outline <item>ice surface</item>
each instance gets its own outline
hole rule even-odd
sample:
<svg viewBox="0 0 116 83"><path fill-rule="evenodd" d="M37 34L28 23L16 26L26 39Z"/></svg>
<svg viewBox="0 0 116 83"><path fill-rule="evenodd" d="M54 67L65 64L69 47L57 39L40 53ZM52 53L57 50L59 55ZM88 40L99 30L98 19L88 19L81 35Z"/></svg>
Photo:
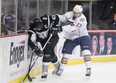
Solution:
<svg viewBox="0 0 116 83"><path fill-rule="evenodd" d="M74 65L70 66L66 66L66 67L62 75L59 77L52 75L53 68L52 70L51 68L48 72L48 76L46 80L44 81L41 80L41 74L36 77L36 79L35 79L30 83L116 83L116 62L98 62L100 63L96 62L98 63L92 63L92 70L90 78L87 78L85 75L86 70L85 68L85 64ZM29 83L31 82L27 82L25 83Z"/></svg>

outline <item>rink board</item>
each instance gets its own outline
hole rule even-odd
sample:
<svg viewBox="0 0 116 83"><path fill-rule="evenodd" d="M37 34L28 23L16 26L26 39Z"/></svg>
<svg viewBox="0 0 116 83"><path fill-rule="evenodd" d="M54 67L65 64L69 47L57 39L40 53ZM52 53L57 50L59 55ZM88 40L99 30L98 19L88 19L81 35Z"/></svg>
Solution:
<svg viewBox="0 0 116 83"><path fill-rule="evenodd" d="M21 82L25 76L28 70L29 60L30 62L30 56L28 56L27 50L28 48L27 43L28 35L26 34L23 34L19 35L14 35L10 36L0 37L0 63L2 66L0 68L1 72L0 70L0 75L1 79L0 77L2 83L21 83ZM83 57L79 57L81 56L80 50L80 46L77 46L74 50L72 55L67 65L73 65L80 64L84 64L84 62ZM9 58L13 57L11 51L14 51L12 50L16 48L14 47L17 47L22 48L19 46L23 46L25 47L23 52L24 52L24 57L20 63L21 64L17 63L14 63L14 61L12 65L12 60L12 59ZM94 56L90 57L92 58L92 62L101 62L116 61L116 55L106 55L102 56ZM35 76L36 76L42 72L42 58L39 58L36 64L32 70L30 74L32 77ZM65 40L64 38L60 38L62 42L58 42L57 46L55 51L56 51L59 61L61 60L62 56L62 55L61 51ZM53 68L55 67L51 64L50 63L49 69ZM13 42L13 47L11 43ZM11 62L11 65L8 64L10 64ZM8 77L11 76L13 77ZM28 80L27 78L26 81ZM16 57L15 58L16 60ZM4 73L5 72L7 73Z"/></svg>
<svg viewBox="0 0 116 83"><path fill-rule="evenodd" d="M108 57L92 57L92 63L95 62L103 62L116 61L116 56L112 56L108 55L110 56L106 55ZM67 66L71 65L84 64L84 62L83 58L79 58L81 59L75 59L69 60ZM36 75L41 74L42 71L42 67L41 67L37 69L36 69L32 71L31 70L30 76L38 76ZM8 83L20 83L22 81L25 76L25 75L22 76ZM54 68L53 64L50 64L49 69L50 69ZM28 81L27 78L26 81Z"/></svg>
<svg viewBox="0 0 116 83"><path fill-rule="evenodd" d="M25 74L27 73L29 64L30 62L31 52L27 52L28 50L28 35L26 34L22 34L18 35L6 36L0 37L0 65L1 63L0 70L1 70L0 73L0 77L1 83L20 83L23 79ZM39 58L32 69L32 72L34 72L30 75L34 76L39 74L38 73L41 73L38 70L39 67L40 69L42 62L42 58ZM37 71L37 73L34 73L35 72ZM32 63L34 61L33 59ZM15 80L14 82L12 81Z"/></svg>

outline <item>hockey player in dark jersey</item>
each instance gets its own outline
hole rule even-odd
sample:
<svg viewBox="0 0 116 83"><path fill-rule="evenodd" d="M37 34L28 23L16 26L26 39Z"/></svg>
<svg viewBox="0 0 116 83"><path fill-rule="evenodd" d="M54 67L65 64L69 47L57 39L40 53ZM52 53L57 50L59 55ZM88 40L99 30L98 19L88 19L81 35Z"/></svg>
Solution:
<svg viewBox="0 0 116 83"><path fill-rule="evenodd" d="M30 24L30 28L28 33L29 35L28 44L32 49L38 56L41 56L42 52L44 55L43 57L42 70L42 74L41 78L43 79L47 78L48 70L48 69L50 62L53 63L53 64L55 67L57 69L59 65L58 59L56 55L55 54L54 49L57 43L59 38L57 32L58 34L59 24L59 17L56 15L45 15L39 18L34 19L33 21L34 22ZM50 40L47 44L44 50L43 51L43 52L39 49L41 48L37 48L39 47L35 45L35 42L40 42L42 47L43 47L46 42L50 36L50 34L53 34Z"/></svg>

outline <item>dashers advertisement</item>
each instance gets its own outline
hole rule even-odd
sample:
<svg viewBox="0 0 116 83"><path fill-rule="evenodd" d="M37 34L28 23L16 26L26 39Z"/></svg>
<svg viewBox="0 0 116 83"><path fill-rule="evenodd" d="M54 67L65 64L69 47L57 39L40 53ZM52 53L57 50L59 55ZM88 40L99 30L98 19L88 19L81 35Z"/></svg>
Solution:
<svg viewBox="0 0 116 83"><path fill-rule="evenodd" d="M89 33L91 40L91 56L95 56L108 55L116 55L116 32L107 32L103 31L105 32L89 32Z"/></svg>
<svg viewBox="0 0 116 83"><path fill-rule="evenodd" d="M4 63L2 65L2 81L3 83L7 83L17 78L21 77L21 76L26 74L28 71L30 60L31 55L32 57L32 52L30 50L28 46L28 35L21 35L19 36L14 36L2 38L0 40L1 40L0 47L2 47L2 53L3 51L2 56L1 54L2 58L2 59L0 63ZM36 62L33 68L32 69L32 70L36 69L40 67L42 63L42 59L40 57ZM33 62L37 56L35 55L33 58L32 64ZM1 60L1 57L0 58Z"/></svg>

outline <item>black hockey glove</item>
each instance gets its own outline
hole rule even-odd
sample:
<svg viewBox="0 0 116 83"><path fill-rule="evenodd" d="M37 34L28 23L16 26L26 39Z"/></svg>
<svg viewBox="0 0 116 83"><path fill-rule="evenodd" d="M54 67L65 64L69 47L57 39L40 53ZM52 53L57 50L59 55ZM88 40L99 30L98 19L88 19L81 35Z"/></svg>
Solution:
<svg viewBox="0 0 116 83"><path fill-rule="evenodd" d="M51 29L51 30L53 34L53 35L57 35L59 31L59 26L53 26Z"/></svg>
<svg viewBox="0 0 116 83"><path fill-rule="evenodd" d="M43 55L43 51L42 51L37 47L39 46L35 46L33 49L37 56L42 57Z"/></svg>
<svg viewBox="0 0 116 83"><path fill-rule="evenodd" d="M59 31L59 25L60 27L59 22L60 24L59 16L57 15L52 15L53 25L51 29L52 29L52 31L53 35L57 35Z"/></svg>

